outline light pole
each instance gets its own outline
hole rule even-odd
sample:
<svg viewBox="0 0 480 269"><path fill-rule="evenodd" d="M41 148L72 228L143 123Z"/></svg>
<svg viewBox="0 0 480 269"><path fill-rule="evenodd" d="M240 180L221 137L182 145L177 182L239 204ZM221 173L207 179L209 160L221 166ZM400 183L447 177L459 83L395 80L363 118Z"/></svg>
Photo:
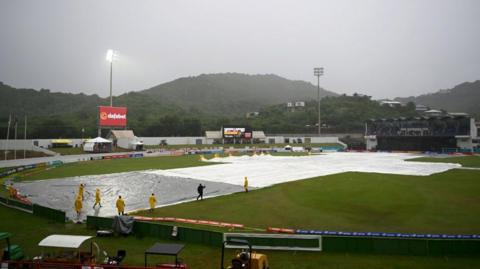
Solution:
<svg viewBox="0 0 480 269"><path fill-rule="evenodd" d="M322 76L324 72L324 68L322 67L316 67L318 68L314 68L314 75L317 76L317 83L318 93L317 97L318 105L318 134L320 137L321 133L321 123L320 104L320 86L319 82L320 76Z"/></svg>
<svg viewBox="0 0 480 269"><path fill-rule="evenodd" d="M106 57L106 59L109 63L110 61L110 104L111 108L113 106L112 91L112 80L113 66L113 62L116 56L118 56L116 51L109 49L107 52Z"/></svg>

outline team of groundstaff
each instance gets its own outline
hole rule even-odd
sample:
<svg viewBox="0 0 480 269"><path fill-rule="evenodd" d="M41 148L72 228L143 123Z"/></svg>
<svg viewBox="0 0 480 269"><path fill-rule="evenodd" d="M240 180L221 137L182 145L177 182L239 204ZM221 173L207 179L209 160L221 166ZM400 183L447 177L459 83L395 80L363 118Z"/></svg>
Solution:
<svg viewBox="0 0 480 269"><path fill-rule="evenodd" d="M77 214L77 219L81 218L80 217L83 206L84 196L85 184L81 183L79 186L77 194L74 203L74 207ZM125 215L125 201L120 194L115 203L117 209L118 215ZM157 200L155 194L152 192L148 199L149 206L149 211L151 212L156 208ZM93 208L95 209L97 205L102 208L101 201L101 192L99 188L96 188L95 195L95 202ZM206 186L200 183L197 188L198 195L196 200L203 200L203 196L204 190ZM249 186L248 178L244 176L244 188L245 192L248 192ZM13 186L9 186L9 192L12 194L15 190Z"/></svg>

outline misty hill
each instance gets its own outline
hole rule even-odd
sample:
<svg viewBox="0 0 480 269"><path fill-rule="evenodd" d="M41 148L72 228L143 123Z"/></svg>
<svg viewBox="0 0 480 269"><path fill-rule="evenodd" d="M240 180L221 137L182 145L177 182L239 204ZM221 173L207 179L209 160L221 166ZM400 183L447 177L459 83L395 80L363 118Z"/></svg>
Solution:
<svg viewBox="0 0 480 269"><path fill-rule="evenodd" d="M61 136L66 137L78 137L83 127L86 131L86 135L94 136L96 132L97 114L97 106L109 105L109 98L101 98L97 95L76 94L56 92L51 92L47 89L36 90L30 89L17 89L0 82L0 130L3 135L6 134L6 130L9 114L15 114L21 126L23 126L24 114L28 116L29 134L33 137L44 138ZM161 105L145 95L131 92L114 98L114 105L119 106L127 106L129 110L129 124L142 120L146 121L173 111L181 111L181 109L171 105Z"/></svg>
<svg viewBox="0 0 480 269"><path fill-rule="evenodd" d="M237 113L243 113L251 111L256 111L265 106L283 103L290 101L305 101L317 98L317 87L308 82L287 80L287 79L274 75L250 75L234 73L226 73L222 74L211 74L194 77L181 78L168 83L162 84L140 92L153 98L162 103L171 103L186 108L202 111L208 113L233 115ZM335 96L338 94L321 89L320 93L321 97L328 96Z"/></svg>
<svg viewBox="0 0 480 269"><path fill-rule="evenodd" d="M36 90L32 89L17 89L0 82L0 116L8 115L9 113L22 114L26 112L30 115L35 115L40 116L61 114L70 113L76 113L85 109L89 109L95 111L95 107L101 103L102 99L96 95L86 95L82 93L78 94L64 93L54 93L47 89Z"/></svg>
<svg viewBox="0 0 480 269"><path fill-rule="evenodd" d="M473 82L466 82L458 85L451 89L443 90L433 93L422 95L415 97L397 98L395 99L401 102L407 102L411 101L417 104L422 104L437 109L443 109L449 112L465 112L477 117L480 117L480 80Z"/></svg>
<svg viewBox="0 0 480 269"><path fill-rule="evenodd" d="M173 135L201 135L202 129L217 128L223 123L227 123L226 118L243 117L245 112L258 111L265 106L299 100L307 100L316 98L317 88L310 83L299 81L292 81L273 75L214 74L195 77L183 78L142 91L123 94L113 98L114 106L128 106L128 126L140 134ZM15 113L23 126L23 116L28 114L29 122L29 134L34 137L78 137L83 127L86 135L94 136L96 132L97 112L97 105L109 105L109 99L93 95L52 92L46 89L37 90L29 89L17 89L0 82L0 131L5 134L9 113ZM336 95L333 93L321 90L321 96Z"/></svg>

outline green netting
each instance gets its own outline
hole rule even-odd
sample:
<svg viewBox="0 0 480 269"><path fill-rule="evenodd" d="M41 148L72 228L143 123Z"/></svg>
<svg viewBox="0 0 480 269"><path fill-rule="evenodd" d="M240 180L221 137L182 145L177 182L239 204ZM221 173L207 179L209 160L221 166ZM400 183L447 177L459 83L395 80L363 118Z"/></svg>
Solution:
<svg viewBox="0 0 480 269"><path fill-rule="evenodd" d="M50 208L38 205L39 204L34 204L33 207L33 214L37 216L43 217L54 221L64 223L66 220L66 213L63 211Z"/></svg>

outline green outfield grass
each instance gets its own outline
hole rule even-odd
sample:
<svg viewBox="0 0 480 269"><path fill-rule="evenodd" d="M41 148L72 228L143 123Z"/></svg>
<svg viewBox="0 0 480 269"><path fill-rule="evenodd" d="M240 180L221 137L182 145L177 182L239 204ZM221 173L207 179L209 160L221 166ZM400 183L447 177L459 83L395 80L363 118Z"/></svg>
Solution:
<svg viewBox="0 0 480 269"><path fill-rule="evenodd" d="M48 170L29 176L22 178L22 180L30 180L47 179L68 177L88 175L94 175L114 173L133 171L152 169L168 169L207 165L212 165L212 163L201 162L198 155L186 155L184 156L165 156L159 157L137 158L116 159L106 160L97 160L66 164L56 168Z"/></svg>
<svg viewBox="0 0 480 269"><path fill-rule="evenodd" d="M473 212L480 212L480 171L455 170L429 176L409 176L351 172L286 183L245 193L240 193L197 202L192 202L157 209L152 213L142 213L147 216L165 216L213 220L237 223L256 228L277 227L345 231L363 231L464 234L480 233L480 215ZM254 178L249 181L254 185Z"/></svg>
<svg viewBox="0 0 480 269"><path fill-rule="evenodd" d="M89 152L85 152L83 149L83 147L71 147L67 148L49 148L49 150L56 152L62 155L75 155L86 154L90 154ZM114 148L112 152L133 152L133 150L129 150L117 147L118 148Z"/></svg>
<svg viewBox="0 0 480 269"><path fill-rule="evenodd" d="M468 234L480 232L480 200L480 171L454 169L443 173L427 176L407 176L351 172L281 184L247 193L241 193L156 209L153 213L143 212L147 216L166 216L216 220L245 224L249 227L264 228L269 226L278 227L346 231L363 231ZM267 251L271 268L333 268L478 268L480 257L429 257L346 254ZM199 156L189 155L178 157L165 157L107 160L69 164L26 178L39 179L151 169L165 169L209 164L199 161ZM11 243L22 245L29 257L37 255L41 252L36 246L43 237L53 233L68 234L95 234L83 225L53 223L29 214L0 206L0 230L16 233ZM141 238L131 237L97 238L98 244L112 254L121 248L127 250L126 264L143 265L143 251L159 240L154 238ZM188 243L180 256L193 268L219 268L221 248ZM163 262L171 261L171 258L164 258Z"/></svg>
<svg viewBox="0 0 480 269"><path fill-rule="evenodd" d="M49 156L42 152L32 151L26 151L25 154L25 158L31 158L44 157ZM13 160L15 156L15 154L13 150L9 150L8 152L7 150L7 159L9 160ZM24 154L23 150L17 150L16 153L16 159L24 159ZM5 160L5 152L4 150L0 150L0 160Z"/></svg>
<svg viewBox="0 0 480 269"><path fill-rule="evenodd" d="M473 167L480 168L480 155L473 155L471 156L459 156L442 158L428 157L424 157L412 159L408 160L408 161L429 162L453 163L458 163L465 167Z"/></svg>
<svg viewBox="0 0 480 269"><path fill-rule="evenodd" d="M260 251L268 255L270 268L283 269L307 269L311 268L340 269L363 268L375 269L416 268L436 269L459 268L465 269L476 268L480 262L480 257L423 257L392 255L371 255L345 254L279 251ZM85 225L73 224L62 224L54 223L30 214L0 206L0 215L2 219L0 223L0 231L14 232L11 243L21 245L29 259L42 253L41 249L37 247L38 242L45 237L52 234L91 235L95 235L95 231L86 229ZM123 264L130 265L144 265L144 251L156 242L169 242L153 238L141 238L133 236L127 237L95 238L101 249L107 251L111 256L118 249L125 249L127 254ZM221 247L211 247L195 244L187 244L180 256L192 269L201 268L220 268ZM152 256L149 260L150 265L160 262L171 262L173 257L156 258ZM232 259L233 251L227 251L226 260ZM4 242L0 242L0 246L3 247Z"/></svg>

